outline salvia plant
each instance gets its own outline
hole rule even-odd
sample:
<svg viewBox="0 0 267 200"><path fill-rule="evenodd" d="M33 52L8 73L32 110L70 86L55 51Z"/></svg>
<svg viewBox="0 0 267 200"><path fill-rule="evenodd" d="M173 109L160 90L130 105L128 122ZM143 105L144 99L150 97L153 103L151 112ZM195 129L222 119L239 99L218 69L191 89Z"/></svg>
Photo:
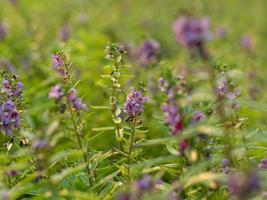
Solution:
<svg viewBox="0 0 267 200"><path fill-rule="evenodd" d="M264 87L265 83L264 70L257 66L265 64L264 45L258 46L257 40L264 40L264 34L260 37L256 37L257 28L238 33L239 26L232 28L223 20L217 24L213 22L217 13L225 3L217 2L184 1L178 2L171 0L167 3L156 1L152 4L144 1L132 3L127 1L111 6L111 2L101 3L94 2L93 10L85 0L74 2L68 0L55 2L51 5L44 2L11 0L0 2L0 71L0 200L27 199L144 200L177 200L202 199L229 200L267 199L266 115ZM240 19L247 19L250 10L262 4L242 3ZM236 4L229 1L228 13L231 20L236 17L237 10L230 12ZM264 18L263 12L254 15ZM131 16L134 9L138 16ZM109 14L102 13L104 7ZM50 14L53 20L46 19ZM264 33L264 27L258 31ZM159 13L166 13L163 18ZM131 5L133 9L126 9Z"/></svg>

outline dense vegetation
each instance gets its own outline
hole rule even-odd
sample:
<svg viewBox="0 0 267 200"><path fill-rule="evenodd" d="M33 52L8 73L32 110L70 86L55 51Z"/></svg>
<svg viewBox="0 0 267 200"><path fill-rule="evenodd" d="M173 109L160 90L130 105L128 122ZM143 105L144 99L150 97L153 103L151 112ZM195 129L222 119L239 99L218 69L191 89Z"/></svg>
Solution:
<svg viewBox="0 0 267 200"><path fill-rule="evenodd" d="M265 93L267 57L265 53L267 49L266 2L262 0L226 0L222 1L202 0L125 0L121 1L113 0L0 0L0 199L116 199L120 200L155 199L173 200L192 199L267 199L267 133L266 129L267 97Z"/></svg>

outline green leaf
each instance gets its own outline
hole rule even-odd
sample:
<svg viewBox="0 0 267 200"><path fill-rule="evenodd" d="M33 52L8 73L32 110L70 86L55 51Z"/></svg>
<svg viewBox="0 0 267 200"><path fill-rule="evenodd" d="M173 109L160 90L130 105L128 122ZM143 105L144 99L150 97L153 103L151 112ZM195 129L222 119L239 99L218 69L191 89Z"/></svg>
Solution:
<svg viewBox="0 0 267 200"><path fill-rule="evenodd" d="M115 130L115 127L101 127L97 128L92 128L92 131L99 132L100 131L104 131Z"/></svg>

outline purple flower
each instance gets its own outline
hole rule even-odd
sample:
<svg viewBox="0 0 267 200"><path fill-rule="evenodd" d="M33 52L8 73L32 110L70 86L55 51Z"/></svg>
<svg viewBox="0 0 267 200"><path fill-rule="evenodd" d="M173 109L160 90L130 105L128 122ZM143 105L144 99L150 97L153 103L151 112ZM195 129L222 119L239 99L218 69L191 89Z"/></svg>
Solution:
<svg viewBox="0 0 267 200"><path fill-rule="evenodd" d="M63 75L65 74L64 68L63 67L65 63L64 62L60 56L56 55L53 56L52 64L52 68L60 74Z"/></svg>
<svg viewBox="0 0 267 200"><path fill-rule="evenodd" d="M189 145L187 141L188 140L182 140L179 144L179 150L181 154L184 154L185 150L187 149Z"/></svg>
<svg viewBox="0 0 267 200"><path fill-rule="evenodd" d="M217 27L216 32L216 36L220 39L224 39L225 38L227 34L227 30L223 27Z"/></svg>
<svg viewBox="0 0 267 200"><path fill-rule="evenodd" d="M6 94L9 95L11 94L11 86L9 81L7 80L3 80L2 85L2 87L1 92Z"/></svg>
<svg viewBox="0 0 267 200"><path fill-rule="evenodd" d="M223 159L221 162L221 167L220 171L224 174L229 174L230 170L229 166L230 162L228 159Z"/></svg>
<svg viewBox="0 0 267 200"><path fill-rule="evenodd" d="M18 82L16 85L15 92L14 90L13 94L15 97L20 97L22 93L22 90L24 86L22 82Z"/></svg>
<svg viewBox="0 0 267 200"><path fill-rule="evenodd" d="M263 169L267 169L267 158L264 159L260 161L262 162L259 163L258 167Z"/></svg>
<svg viewBox="0 0 267 200"><path fill-rule="evenodd" d="M14 170L10 170L6 172L6 175L10 177L14 177L18 176L18 171Z"/></svg>
<svg viewBox="0 0 267 200"><path fill-rule="evenodd" d="M56 101L54 102L59 102L62 98L64 95L64 93L62 91L60 86L58 85L54 85L56 86L52 87L50 91L48 96L49 96L50 99L54 99Z"/></svg>
<svg viewBox="0 0 267 200"><path fill-rule="evenodd" d="M19 115L14 104L12 100L8 100L8 101L1 105L0 110L0 122L1 128L5 133L5 134L10 136L12 134L13 130L19 128L20 122L20 121Z"/></svg>
<svg viewBox="0 0 267 200"><path fill-rule="evenodd" d="M194 124L195 124L204 120L205 118L205 114L203 112L199 111L195 111L193 114L192 118L191 119L191 123Z"/></svg>
<svg viewBox="0 0 267 200"><path fill-rule="evenodd" d="M228 89L227 82L225 81L222 82L217 84L217 89L216 87L217 94L221 97L225 97L226 96L228 92Z"/></svg>
<svg viewBox="0 0 267 200"><path fill-rule="evenodd" d="M221 162L221 167L225 167L229 166L230 162L229 159L223 159Z"/></svg>
<svg viewBox="0 0 267 200"><path fill-rule="evenodd" d="M66 42L69 38L70 33L71 29L69 25L64 25L64 26L60 28L58 35L60 41Z"/></svg>
<svg viewBox="0 0 267 200"><path fill-rule="evenodd" d="M0 67L1 67L10 72L15 73L16 69L15 68L9 60L5 59L1 59L0 62Z"/></svg>
<svg viewBox="0 0 267 200"><path fill-rule="evenodd" d="M31 146L34 151L43 150L41 149L46 149L49 145L49 144L48 140L44 139L37 139L33 141Z"/></svg>
<svg viewBox="0 0 267 200"><path fill-rule="evenodd" d="M183 16L178 19L178 20L174 22L173 27L173 31L175 35L176 40L185 47L190 49L193 48L197 48L202 47L205 43L211 39L211 34L208 29L209 29L209 19L207 18L196 19L192 17L187 17Z"/></svg>
<svg viewBox="0 0 267 200"><path fill-rule="evenodd" d="M5 95L11 96L20 97L22 93L23 86L22 82L19 82L17 83L15 88L12 88L12 87L9 80L3 80L2 85L2 87L1 92L7 94Z"/></svg>
<svg viewBox="0 0 267 200"><path fill-rule="evenodd" d="M242 35L240 39L240 46L245 49L250 50L252 49L252 45L253 46L251 37L247 35Z"/></svg>
<svg viewBox="0 0 267 200"><path fill-rule="evenodd" d="M9 88L7 89L11 88L10 84L8 80L3 80L2 85L4 88Z"/></svg>
<svg viewBox="0 0 267 200"><path fill-rule="evenodd" d="M260 188L260 179L257 173L251 172L250 173L241 175L239 174L231 175L228 181L228 186L230 194L234 196L239 199L244 199L252 196L258 192L259 192Z"/></svg>
<svg viewBox="0 0 267 200"><path fill-rule="evenodd" d="M163 104L161 107L161 108L164 113L164 123L168 125L172 131L172 134L175 135L180 134L183 129L182 117L182 113L179 110L176 104L172 103L173 104Z"/></svg>
<svg viewBox="0 0 267 200"><path fill-rule="evenodd" d="M9 0L10 3L14 5L18 4L17 3L17 0Z"/></svg>
<svg viewBox="0 0 267 200"><path fill-rule="evenodd" d="M131 117L133 117L139 115L143 112L143 101L144 103L143 97L141 92L137 91L136 90L132 88L126 99L126 101L124 105L124 111Z"/></svg>
<svg viewBox="0 0 267 200"><path fill-rule="evenodd" d="M147 175L144 175L142 179L138 180L136 183L138 189L141 190L145 190L151 188L152 184L153 185L152 181L151 176L150 176L146 174Z"/></svg>
<svg viewBox="0 0 267 200"><path fill-rule="evenodd" d="M159 57L160 49L160 45L157 41L151 40L146 40L148 41L144 41L142 45L139 47L137 55L139 61L142 66L146 66L151 64L155 64L157 61Z"/></svg>
<svg viewBox="0 0 267 200"><path fill-rule="evenodd" d="M131 199L131 195L128 193L121 193L123 194L119 194L117 198L117 200L130 200Z"/></svg>
<svg viewBox="0 0 267 200"><path fill-rule="evenodd" d="M70 90L68 94L68 99L71 104L72 104L73 108L77 111L79 111L85 108L85 105L82 103L81 98L80 100L77 96L77 91L74 88L70 89Z"/></svg>
<svg viewBox="0 0 267 200"><path fill-rule="evenodd" d="M159 79L159 87L162 92L166 92L169 85L167 81L167 80L162 77Z"/></svg>

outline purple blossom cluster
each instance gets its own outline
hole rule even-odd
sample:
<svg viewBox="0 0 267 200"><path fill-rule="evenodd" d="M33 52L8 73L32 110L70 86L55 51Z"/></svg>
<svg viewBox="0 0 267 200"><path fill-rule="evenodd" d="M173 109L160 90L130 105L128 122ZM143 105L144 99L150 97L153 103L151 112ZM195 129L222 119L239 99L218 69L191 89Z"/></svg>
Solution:
<svg viewBox="0 0 267 200"><path fill-rule="evenodd" d="M85 108L85 106L82 102L81 99L77 97L77 91L74 88L70 89L70 90L68 94L68 100L71 104L73 108L77 111L79 111Z"/></svg>
<svg viewBox="0 0 267 200"><path fill-rule="evenodd" d="M21 97L22 94L23 84L22 82L18 82L13 86L10 81L5 79L6 80L3 80L2 84L1 93L3 93L9 97Z"/></svg>
<svg viewBox="0 0 267 200"><path fill-rule="evenodd" d="M177 101L177 94L180 90L181 93L182 88L175 85L168 83L170 82L163 78L159 78L159 84L160 90L166 93L167 97L167 102L163 104L162 104L161 108L164 114L164 123L170 128L172 135L179 135L184 129L185 128L184 115L183 111L179 108ZM205 119L205 115L203 112L199 111L194 111L192 114L190 122L191 124L195 124L204 120ZM187 140L181 140L179 144L179 150L182 155L183 155L185 151L189 146L189 144ZM179 80L180 80L182 85L186 83L185 77L186 76L183 75L179 76Z"/></svg>
<svg viewBox="0 0 267 200"><path fill-rule="evenodd" d="M147 66L153 64L154 64L158 61L160 52L160 45L157 41L153 40L147 40L142 43L137 52L137 57L138 61L141 65L142 66Z"/></svg>
<svg viewBox="0 0 267 200"><path fill-rule="evenodd" d="M131 200L142 199L150 192L152 192L156 190L157 185L163 184L161 183L163 182L159 179L157 180L153 180L151 176L147 174L146 174L141 178L134 182L131 188L131 191L127 193L123 193L121 194L116 198L119 200Z"/></svg>
<svg viewBox="0 0 267 200"><path fill-rule="evenodd" d="M224 174L229 174L230 170L229 166L230 162L228 159L223 159L221 162L221 167L220 171Z"/></svg>
<svg viewBox="0 0 267 200"><path fill-rule="evenodd" d="M17 110L15 102L22 97L22 92L23 86L22 82L18 82L13 79L4 79L2 82L2 86L0 90L2 97L2 102L0 102L0 124L1 130L3 130L4 131L6 135L12 135L13 130L18 129L20 125L20 119L19 114Z"/></svg>
<svg viewBox="0 0 267 200"><path fill-rule="evenodd" d="M31 146L33 150L34 151L40 151L49 147L49 141L46 139L36 139L34 140L33 141Z"/></svg>
<svg viewBox="0 0 267 200"><path fill-rule="evenodd" d="M156 64L159 61L160 57L161 50L160 45L158 41L151 39L147 39L149 40L146 40L137 47L134 45L130 43L123 43L119 46L126 52L127 52L128 57L131 61L141 65L143 67L145 67Z"/></svg>
<svg viewBox="0 0 267 200"><path fill-rule="evenodd" d="M5 134L9 136L13 134L12 133L14 129L18 129L20 125L20 120L18 112L14 103L12 100L8 100L0 106L0 116L1 128L5 133Z"/></svg>
<svg viewBox="0 0 267 200"><path fill-rule="evenodd" d="M199 111L195 111L194 113L193 111L193 114L191 118L191 124L195 124L200 122L204 120L205 120L205 114L203 112Z"/></svg>
<svg viewBox="0 0 267 200"><path fill-rule="evenodd" d="M147 174L143 176L142 179L140 179L136 181L136 185L139 191L140 190L145 190L149 189L153 187L153 183L152 179L150 175Z"/></svg>
<svg viewBox="0 0 267 200"><path fill-rule="evenodd" d="M63 42L65 42L69 39L71 28L69 25L65 25L63 26L59 29L58 36L59 40Z"/></svg>
<svg viewBox="0 0 267 200"><path fill-rule="evenodd" d="M52 87L48 95L49 98L54 100L56 103L60 103L64 106L64 101L61 101L65 96L66 102L68 102L75 111L79 111L86 108L85 104L82 103L81 99L77 97L77 93L76 89L72 88L66 93L64 93L64 92L60 86L61 85L56 85Z"/></svg>
<svg viewBox="0 0 267 200"><path fill-rule="evenodd" d="M176 101L176 93L178 89L176 87L172 86L168 83L168 81L163 78L160 78L159 81L159 86L161 90L162 91L166 93L168 98L167 102L162 105L161 108L164 114L164 123L169 126L173 135L174 135L180 134L184 127L183 122L183 114L181 110L179 108Z"/></svg>
<svg viewBox="0 0 267 200"><path fill-rule="evenodd" d="M238 109L239 107L238 102L237 104L236 99L240 94L240 93L236 86L232 83L231 84L231 80L223 80L218 82L216 88L217 95L219 99L225 99L229 100L231 108L234 109Z"/></svg>
<svg viewBox="0 0 267 200"><path fill-rule="evenodd" d="M141 115L144 110L143 107L144 99L141 92L136 90L133 88L132 88L126 99L126 101L124 105L124 110L130 117L134 117L140 115Z"/></svg>
<svg viewBox="0 0 267 200"><path fill-rule="evenodd" d="M186 16L182 16L174 22L173 27L173 31L175 35L176 40L182 45L187 48L191 49L193 48L202 49L205 43L211 39L211 34L209 31L209 19L207 18L196 19L192 17Z"/></svg>
<svg viewBox="0 0 267 200"><path fill-rule="evenodd" d="M242 200L243 199L248 199L259 192L260 192L261 187L260 182L260 178L258 174L254 172L250 172L246 174L235 174L230 176L228 182L228 187L230 194L238 199Z"/></svg>
<svg viewBox="0 0 267 200"><path fill-rule="evenodd" d="M169 102L168 104L166 103L161 106L161 108L164 113L164 123L169 126L173 135L176 135L182 132L183 128L184 128L182 120L183 116L181 111L179 109L175 102Z"/></svg>
<svg viewBox="0 0 267 200"><path fill-rule="evenodd" d="M54 55L52 59L52 69L56 71L62 76L66 75L65 74L65 64L62 58L62 56L58 55Z"/></svg>
<svg viewBox="0 0 267 200"><path fill-rule="evenodd" d="M239 42L240 46L244 49L249 51L253 48L253 44L252 39L249 35L242 35Z"/></svg>
<svg viewBox="0 0 267 200"><path fill-rule="evenodd" d="M60 86L61 85L56 85L52 87L48 95L50 99L54 99L56 101L54 102L59 102L64 96L64 94Z"/></svg>
<svg viewBox="0 0 267 200"><path fill-rule="evenodd" d="M264 158L266 159L261 160L258 166L259 168L263 169L267 169L267 158Z"/></svg>

